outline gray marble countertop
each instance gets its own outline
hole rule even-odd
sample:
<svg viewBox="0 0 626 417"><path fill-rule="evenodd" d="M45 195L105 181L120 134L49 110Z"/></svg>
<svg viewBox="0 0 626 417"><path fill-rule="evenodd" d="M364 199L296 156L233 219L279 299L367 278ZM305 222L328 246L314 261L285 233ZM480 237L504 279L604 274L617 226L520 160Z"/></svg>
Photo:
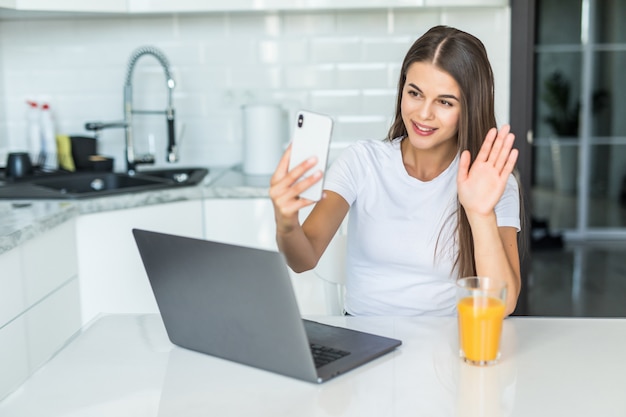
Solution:
<svg viewBox="0 0 626 417"><path fill-rule="evenodd" d="M0 201L0 254L7 252L28 240L66 221L82 214L96 213L180 201L210 198L267 198L270 176L252 176L244 174L239 167L210 167L209 175L198 185L164 190L125 194L76 200L8 200Z"/></svg>

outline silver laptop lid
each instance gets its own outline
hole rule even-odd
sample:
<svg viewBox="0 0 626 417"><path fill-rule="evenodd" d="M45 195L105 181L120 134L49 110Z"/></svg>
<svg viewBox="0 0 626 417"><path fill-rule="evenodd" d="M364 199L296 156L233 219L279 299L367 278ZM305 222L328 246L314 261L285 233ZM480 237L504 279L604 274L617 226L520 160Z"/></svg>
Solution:
<svg viewBox="0 0 626 417"><path fill-rule="evenodd" d="M310 349L287 268L281 255L275 252L165 234L133 228L133 233L170 340L179 346L248 365L313 382L318 380Z"/></svg>

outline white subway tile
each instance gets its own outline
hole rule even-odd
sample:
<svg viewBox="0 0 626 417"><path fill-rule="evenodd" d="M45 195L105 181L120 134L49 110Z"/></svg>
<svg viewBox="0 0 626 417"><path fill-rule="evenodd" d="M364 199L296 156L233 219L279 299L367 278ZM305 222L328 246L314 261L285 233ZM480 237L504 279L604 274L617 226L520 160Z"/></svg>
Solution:
<svg viewBox="0 0 626 417"><path fill-rule="evenodd" d="M384 88L388 86L388 69L386 64L372 63L364 64L339 64L337 67L337 85L341 88Z"/></svg>
<svg viewBox="0 0 626 417"><path fill-rule="evenodd" d="M407 35L412 39L411 43L432 27L441 23L441 14L440 9L435 8L431 9L423 9L419 8L414 10L398 9L393 11L393 27L392 34L403 34Z"/></svg>
<svg viewBox="0 0 626 417"><path fill-rule="evenodd" d="M168 59L171 71L175 73L177 71L181 68L184 68L196 66L203 64L205 59L205 52L204 45L199 40L190 41L173 43L161 48ZM126 64L122 68L126 69ZM178 81L177 76L174 80Z"/></svg>
<svg viewBox="0 0 626 417"><path fill-rule="evenodd" d="M279 41L275 40L261 40L258 45L257 50L258 58L258 62L265 64L300 64L308 62L309 52L309 44L305 39L289 40L288 39Z"/></svg>
<svg viewBox="0 0 626 417"><path fill-rule="evenodd" d="M361 40L357 37L349 37L345 38L337 37L332 37L328 38L313 38L311 41L311 62L318 63L354 62L361 62L362 53Z"/></svg>
<svg viewBox="0 0 626 417"><path fill-rule="evenodd" d="M336 13L337 19L337 33L344 35L359 35L357 36L367 35L386 34L389 32L388 21L388 12L385 10L352 10L348 11L340 11Z"/></svg>
<svg viewBox="0 0 626 417"><path fill-rule="evenodd" d="M279 88L284 87L283 74L284 71L282 67L278 66L235 66L230 69L230 75L232 78L232 87L239 89L248 89L253 90L271 88Z"/></svg>
<svg viewBox="0 0 626 417"><path fill-rule="evenodd" d="M362 94L362 114L377 115L394 116L397 93L395 89L382 89L380 90L365 90Z"/></svg>
<svg viewBox="0 0 626 417"><path fill-rule="evenodd" d="M363 62L402 62L409 48L414 41L414 39L407 37L403 37L399 38L365 38L363 41Z"/></svg>
<svg viewBox="0 0 626 417"><path fill-rule="evenodd" d="M179 93L173 98L176 121L180 124L180 118L189 119L202 117L208 114L208 105L207 100L208 96L216 103L219 101L217 97L212 97L202 92L198 92L194 93ZM213 108L216 108L214 104Z"/></svg>
<svg viewBox="0 0 626 417"><path fill-rule="evenodd" d="M200 15L192 14L180 14L178 17L178 32L179 40L184 43L191 43L218 38L224 38L228 31L228 15L224 13L217 13L215 14L204 14Z"/></svg>
<svg viewBox="0 0 626 417"><path fill-rule="evenodd" d="M392 63L388 65L387 72L387 87L397 89L401 70L402 66L402 62L395 62L397 63Z"/></svg>
<svg viewBox="0 0 626 417"><path fill-rule="evenodd" d="M178 37L178 23L176 15L156 15L148 19L131 16L127 17L127 24L123 25L124 33L123 33L126 44L129 40L137 42L137 46L148 45L154 45L159 46L167 52L167 45Z"/></svg>
<svg viewBox="0 0 626 417"><path fill-rule="evenodd" d="M332 89L334 90L315 91L311 93L310 100L310 106L312 110L333 115L357 115L361 114L361 98L359 90L352 90Z"/></svg>
<svg viewBox="0 0 626 417"><path fill-rule="evenodd" d="M385 137L389 127L388 122L384 117L370 116L364 116L362 117L338 117L335 124L333 138L334 142L348 142L366 139L382 139Z"/></svg>
<svg viewBox="0 0 626 417"><path fill-rule="evenodd" d="M284 36L302 35L301 36L305 35L313 37L318 36L324 36L335 33L336 29L336 17L333 13L319 12L311 12L307 13L287 13L283 16Z"/></svg>
<svg viewBox="0 0 626 417"><path fill-rule="evenodd" d="M218 65L222 66L237 65L246 65L256 63L256 45L257 39L251 36L244 37L231 37L208 40L203 42L203 50L204 64L209 65Z"/></svg>
<svg viewBox="0 0 626 417"><path fill-rule="evenodd" d="M246 37L251 36L255 37L264 36L268 36L272 37L281 35L282 29L282 20L279 14L270 12L268 13L232 13L228 15L227 20L228 35L231 37Z"/></svg>
<svg viewBox="0 0 626 417"><path fill-rule="evenodd" d="M331 88L335 87L335 75L336 71L334 65L325 64L325 65L286 66L284 73L284 87L291 89L296 89Z"/></svg>
<svg viewBox="0 0 626 417"><path fill-rule="evenodd" d="M231 79L229 67L225 66L201 65L203 66L191 66L179 69L175 75L176 86L174 90L175 98L177 94L192 93L201 93L223 88L230 88Z"/></svg>
<svg viewBox="0 0 626 417"><path fill-rule="evenodd" d="M445 8L442 14L442 23L452 26L469 33L475 36L481 40L489 51L491 46L495 47L503 44L509 37L509 21L510 17L507 9L497 8Z"/></svg>

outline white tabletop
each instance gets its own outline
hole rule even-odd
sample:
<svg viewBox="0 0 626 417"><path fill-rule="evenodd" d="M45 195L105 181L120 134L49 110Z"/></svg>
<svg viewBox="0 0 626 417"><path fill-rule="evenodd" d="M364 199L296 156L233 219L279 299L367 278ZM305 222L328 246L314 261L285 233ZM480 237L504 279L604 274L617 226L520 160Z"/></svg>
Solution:
<svg viewBox="0 0 626 417"><path fill-rule="evenodd" d="M0 404L0 416L82 416L180 417L185 416L359 416L569 416L626 416L626 319L578 319L510 318L505 321L501 362L487 369L463 364L457 355L457 328L454 318L385 318L327 317L316 320L401 339L405 343L397 350L362 367L321 385L304 382L175 347L168 341L159 315L109 315L97 319L24 384Z"/></svg>

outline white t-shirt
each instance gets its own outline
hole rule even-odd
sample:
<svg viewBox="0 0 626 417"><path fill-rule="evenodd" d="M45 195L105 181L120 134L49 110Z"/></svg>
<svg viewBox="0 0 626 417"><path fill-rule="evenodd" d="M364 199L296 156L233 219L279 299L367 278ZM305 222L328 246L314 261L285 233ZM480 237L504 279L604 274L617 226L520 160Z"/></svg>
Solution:
<svg viewBox="0 0 626 417"><path fill-rule="evenodd" d="M433 180L424 182L408 175L403 164L399 138L392 141L360 141L346 149L335 161L327 171L324 188L339 194L350 204L348 237L345 310L352 315L377 315L400 316L425 315L448 316L456 313L455 290L456 271L452 270L455 254L453 230L456 224L457 175L459 159L458 155L448 168ZM498 226L520 227L518 184L511 174L502 198L495 208Z"/></svg>

